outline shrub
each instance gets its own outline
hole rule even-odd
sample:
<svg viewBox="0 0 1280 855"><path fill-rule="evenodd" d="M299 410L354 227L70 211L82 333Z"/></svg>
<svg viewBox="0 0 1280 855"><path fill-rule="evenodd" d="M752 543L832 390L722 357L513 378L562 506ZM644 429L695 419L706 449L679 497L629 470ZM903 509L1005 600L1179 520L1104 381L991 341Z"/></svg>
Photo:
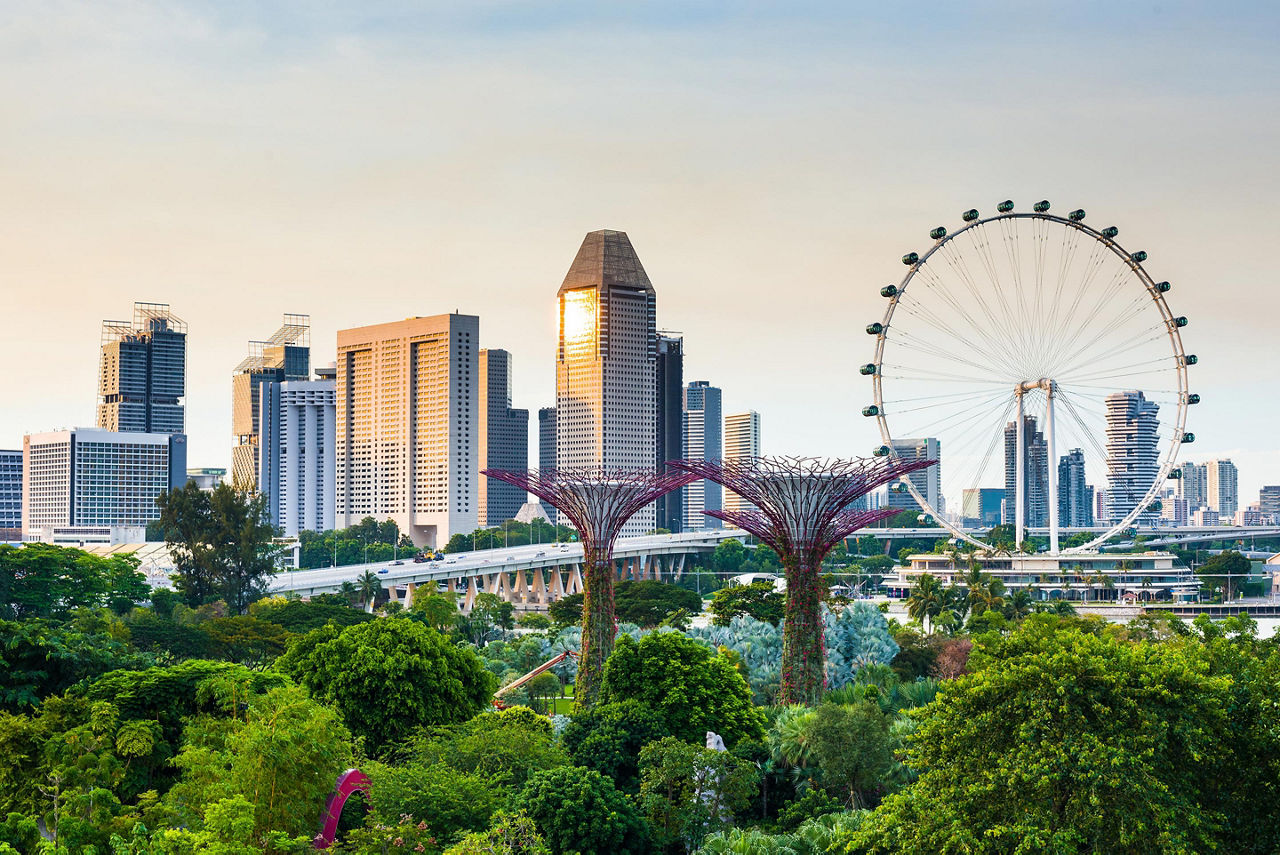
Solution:
<svg viewBox="0 0 1280 855"><path fill-rule="evenodd" d="M565 767L536 773L513 801L514 808L526 811L536 824L554 855L573 853L606 853L610 855L643 855L649 851L647 827L626 796L616 789L613 783L596 772L578 768Z"/></svg>

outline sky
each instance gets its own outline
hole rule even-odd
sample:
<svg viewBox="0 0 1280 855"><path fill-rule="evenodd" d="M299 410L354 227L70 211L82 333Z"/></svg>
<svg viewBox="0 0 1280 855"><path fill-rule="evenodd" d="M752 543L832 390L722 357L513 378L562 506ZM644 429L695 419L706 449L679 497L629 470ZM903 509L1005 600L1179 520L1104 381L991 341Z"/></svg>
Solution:
<svg viewBox="0 0 1280 855"><path fill-rule="evenodd" d="M23 434L93 423L100 320L129 316L133 301L167 302L189 324L187 417L191 466L228 466L231 444L230 376L250 340L268 337L286 311L311 314L314 364L333 360L336 329L456 310L481 316L481 344L515 354L514 405L535 411L554 402L555 293L585 233L602 227L627 231L657 290L659 326L685 334L685 376L722 386L726 411L759 410L766 454L864 455L879 442L873 423L859 416L871 389L856 367L870 359L873 341L862 329L884 311L878 288L902 276L901 254L926 247L928 229L1010 197L1024 208L1041 198L1119 226L1126 246L1148 250L1151 274L1174 283L1170 306L1191 319L1183 340L1201 359L1191 378L1204 403L1191 411L1189 460L1230 457L1239 465L1242 504L1280 477L1276 241L1280 138L1280 11L1263 4L974 2L965 4L648 2L636 3L48 2L0 5L0 285L6 332L0 338L0 447L20 447Z"/></svg>

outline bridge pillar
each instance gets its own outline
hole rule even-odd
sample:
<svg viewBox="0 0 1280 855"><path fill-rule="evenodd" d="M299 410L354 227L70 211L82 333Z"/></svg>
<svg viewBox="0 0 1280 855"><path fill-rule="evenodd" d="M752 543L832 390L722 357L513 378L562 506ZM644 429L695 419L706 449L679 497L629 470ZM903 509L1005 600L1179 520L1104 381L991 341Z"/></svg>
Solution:
<svg viewBox="0 0 1280 855"><path fill-rule="evenodd" d="M406 582L405 595L403 602L404 609L409 609L413 606L415 591L415 583L411 582Z"/></svg>

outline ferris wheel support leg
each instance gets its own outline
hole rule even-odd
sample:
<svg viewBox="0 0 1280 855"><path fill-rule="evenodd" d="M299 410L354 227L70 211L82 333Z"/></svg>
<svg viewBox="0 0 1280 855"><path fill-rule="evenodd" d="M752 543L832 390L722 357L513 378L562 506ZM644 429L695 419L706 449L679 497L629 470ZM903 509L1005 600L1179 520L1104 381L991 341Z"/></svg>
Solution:
<svg viewBox="0 0 1280 855"><path fill-rule="evenodd" d="M1024 404L1023 393L1020 388L1016 394L1017 407L1015 433L1015 549L1019 549L1025 538L1025 455L1024 432Z"/></svg>
<svg viewBox="0 0 1280 855"><path fill-rule="evenodd" d="M1046 421L1045 432L1047 459L1048 512L1049 522L1049 554L1056 556L1059 552L1059 493L1057 460L1055 446L1054 402L1054 388L1051 381L1046 389Z"/></svg>

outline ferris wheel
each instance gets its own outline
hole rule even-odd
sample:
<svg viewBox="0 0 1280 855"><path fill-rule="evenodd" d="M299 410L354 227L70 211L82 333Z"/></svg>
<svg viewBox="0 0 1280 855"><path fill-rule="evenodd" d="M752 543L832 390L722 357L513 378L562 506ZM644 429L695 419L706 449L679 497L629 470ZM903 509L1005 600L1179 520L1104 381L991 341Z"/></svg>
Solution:
<svg viewBox="0 0 1280 855"><path fill-rule="evenodd" d="M1048 533L1050 554L1059 554L1062 531L1089 530L1093 537L1062 552L1089 551L1138 520L1149 521L1158 513L1160 496L1181 473L1175 466L1181 444L1195 441L1186 428L1187 408L1200 400L1188 387L1188 367L1198 360L1183 350L1182 331L1188 320L1171 312L1166 299L1172 285L1152 278L1144 267L1148 253L1121 248L1116 226L1097 229L1085 224L1083 209L1061 216L1049 213L1049 201L1036 202L1031 212L1015 212L1012 201L1003 201L993 217L966 210L955 232L940 225L929 232L932 247L902 256L906 276L879 291L888 303L882 320L866 327L875 340L874 360L860 369L873 383L873 401L862 412L877 421L882 443L876 455L919 455L924 447L940 450L937 473L891 484L955 536L986 550L992 547L973 533L991 526L991 497L1001 498L1000 520L1014 526L1016 545L1029 533Z"/></svg>

